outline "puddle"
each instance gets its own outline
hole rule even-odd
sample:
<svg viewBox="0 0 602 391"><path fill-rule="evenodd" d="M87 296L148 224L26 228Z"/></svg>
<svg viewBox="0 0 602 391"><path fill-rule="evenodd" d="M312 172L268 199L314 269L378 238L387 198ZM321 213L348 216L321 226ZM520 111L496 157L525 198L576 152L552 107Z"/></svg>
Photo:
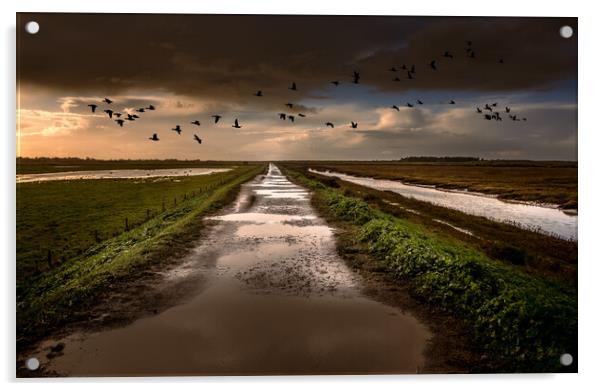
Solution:
<svg viewBox="0 0 602 391"><path fill-rule="evenodd" d="M565 212L556 208L521 203L505 202L494 197L490 196L464 192L442 190L431 187L410 185L395 181L353 176L336 172L311 170L308 171L327 176L338 177L343 180L360 185L383 191L391 191L407 197L413 198L473 215L485 217L492 220L514 224L524 228L571 240L577 240L577 215Z"/></svg>
<svg viewBox="0 0 602 391"><path fill-rule="evenodd" d="M78 171L60 172L36 174L27 174L17 175L16 180L17 183L42 182L60 180L80 180L103 179L130 179L143 178L166 177L192 176L205 175L228 171L231 169L215 168L182 168L180 169L166 169L144 170L129 169L127 170L106 170L84 171Z"/></svg>
<svg viewBox="0 0 602 391"><path fill-rule="evenodd" d="M363 373L416 373L424 364L423 350L431 335L427 328L411 315L366 297L361 292L361 281L337 254L332 230L316 215L307 198L273 198L276 187L267 184L276 182L291 185L274 165L270 165L268 176L242 187L235 212L211 218L215 225L198 247L182 261L181 268L166 275L172 282L180 278L189 284L202 275L207 286L178 305L124 327L90 334L74 334L63 339L66 345L62 355L42 362L43 368L71 376L99 376L237 374L330 374ZM246 209L240 207L250 196L256 201Z"/></svg>

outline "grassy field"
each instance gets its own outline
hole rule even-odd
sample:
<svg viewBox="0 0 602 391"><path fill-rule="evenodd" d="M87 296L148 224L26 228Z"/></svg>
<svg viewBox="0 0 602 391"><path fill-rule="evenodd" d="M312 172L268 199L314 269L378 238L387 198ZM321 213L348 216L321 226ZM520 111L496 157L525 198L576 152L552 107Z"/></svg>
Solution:
<svg viewBox="0 0 602 391"><path fill-rule="evenodd" d="M500 161L483 161L450 163L400 162L321 162L308 162L304 164L315 169L336 171L352 175L394 180L417 184L430 185L450 189L467 189L471 191L497 195L502 199L556 204L566 209L577 209L577 162Z"/></svg>
<svg viewBox="0 0 602 391"><path fill-rule="evenodd" d="M494 360L497 371L562 371L559 361L560 354L567 352L577 353L577 297L576 288L555 282L551 279L528 273L516 265L494 259L478 249L456 238L433 232L425 226L384 212L370 205L367 201L348 193L330 178L310 177L298 167L283 164L284 172L294 181L313 190L312 202L319 211L332 222L344 222L348 224L357 244L353 251L364 251L379 262L392 277L409 284L417 299L464 320L478 341Z"/></svg>
<svg viewBox="0 0 602 391"><path fill-rule="evenodd" d="M52 172L99 170L132 169L159 169L182 168L220 168L247 165L246 162L225 161L175 160L104 160L69 158L17 158L16 165L16 174L34 174Z"/></svg>
<svg viewBox="0 0 602 391"><path fill-rule="evenodd" d="M231 171L203 176L172 178L168 180L110 180L70 181L18 184L17 190L17 320L20 340L24 340L40 330L47 330L66 320L78 309L93 303L96 296L110 281L128 276L141 265L167 258L176 250L178 239L202 215L226 204L233 199L239 186L265 170L265 165L257 164L237 168ZM46 256L49 249L53 255L49 264ZM128 228L124 225L127 216Z"/></svg>

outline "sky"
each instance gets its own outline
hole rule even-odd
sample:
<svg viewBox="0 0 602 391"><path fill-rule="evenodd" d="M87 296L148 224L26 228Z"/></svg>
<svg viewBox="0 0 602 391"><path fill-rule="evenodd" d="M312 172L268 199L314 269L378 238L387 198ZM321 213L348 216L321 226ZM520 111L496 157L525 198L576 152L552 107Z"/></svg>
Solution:
<svg viewBox="0 0 602 391"><path fill-rule="evenodd" d="M87 157L105 159L298 160L393 160L408 156L474 156L491 159L577 160L577 18L513 18L358 16L91 14L41 14L18 13L17 21L17 156ZM102 111L108 108L125 114L150 105L157 107L121 127ZM488 121L475 110L496 102L502 121ZM24 24L33 19L41 25L39 33L26 34ZM568 24L576 33L569 39L561 37L558 30ZM279 120L279 113L295 116L295 122ZM416 67L411 79L400 67ZM353 83L353 71L360 72L359 83ZM212 114L223 116L218 124L213 124ZM183 130L180 135L170 130L178 124ZM505 107L520 120L512 122ZM201 145L192 139L195 133L204 141ZM87 104L100 105L93 114ZM101 102L106 96L114 102L108 105ZM237 117L242 128L231 127ZM148 140L156 132L160 141ZM200 127L189 123L199 119ZM288 88L295 82L298 90ZM447 50L454 58L444 57ZM437 70L430 68L434 59Z"/></svg>

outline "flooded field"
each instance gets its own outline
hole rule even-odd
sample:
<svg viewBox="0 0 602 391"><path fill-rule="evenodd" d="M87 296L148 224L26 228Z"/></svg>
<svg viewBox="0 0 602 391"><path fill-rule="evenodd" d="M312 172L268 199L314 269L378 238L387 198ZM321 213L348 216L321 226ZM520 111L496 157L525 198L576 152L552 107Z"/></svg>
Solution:
<svg viewBox="0 0 602 391"><path fill-rule="evenodd" d="M416 373L424 364L424 351L431 332L411 314L373 300L362 293L360 277L349 269L337 254L332 229L311 209L308 191L289 182L274 165L270 165L268 174L244 186L235 205L226 214L208 218L212 230L178 266L161 272L161 281L151 289L177 292L185 298L180 304L122 327L93 333L75 333L60 340L66 344L61 354L47 360L45 353L56 341L45 341L37 352L46 371L73 376L172 375L225 374Z"/></svg>
<svg viewBox="0 0 602 391"><path fill-rule="evenodd" d="M102 179L134 179L141 178L164 177L190 176L205 175L214 173L230 171L228 168L174 168L170 169L128 169L106 170L80 171L59 172L35 174L27 174L17 175L16 179L17 183L40 182L62 180L79 180Z"/></svg>
<svg viewBox="0 0 602 391"><path fill-rule="evenodd" d="M328 171L317 171L310 168L311 172L327 176L338 177L343 180L360 185L383 191L391 191L407 197L413 198L473 215L486 217L493 220L515 224L533 230L537 230L566 239L577 240L577 214L566 212L557 208L523 203L505 202L491 196L467 192L443 190L432 187L410 185L395 181L353 176L341 173Z"/></svg>

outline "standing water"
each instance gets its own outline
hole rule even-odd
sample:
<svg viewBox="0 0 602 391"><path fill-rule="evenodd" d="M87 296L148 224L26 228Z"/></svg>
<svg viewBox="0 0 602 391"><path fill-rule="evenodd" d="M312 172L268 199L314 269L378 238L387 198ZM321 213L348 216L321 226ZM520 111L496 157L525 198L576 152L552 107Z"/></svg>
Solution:
<svg viewBox="0 0 602 391"><path fill-rule="evenodd" d="M415 373L424 363L423 351L431 334L417 319L397 309L372 300L361 293L361 281L337 254L332 230L313 212L307 191L287 180L273 164L267 174L244 186L238 199L229 214L208 218L214 225L195 250L175 268L162 272L163 280L154 289L178 282L182 287L195 286L197 291L190 294L185 303L172 307L154 316L140 319L125 327L94 333L74 334L62 340L66 343L63 355L41 364L48 370L67 375L158 375L352 373Z"/></svg>
<svg viewBox="0 0 602 391"><path fill-rule="evenodd" d="M473 215L480 216L493 220L515 224L527 229L538 230L566 239L577 240L577 215L565 213L560 209L536 205L502 201L494 197L473 193L441 190L430 187L411 185L396 181L353 176L336 172L311 170L308 171L327 176L338 177L343 180L382 191L391 191L407 197L413 198Z"/></svg>

